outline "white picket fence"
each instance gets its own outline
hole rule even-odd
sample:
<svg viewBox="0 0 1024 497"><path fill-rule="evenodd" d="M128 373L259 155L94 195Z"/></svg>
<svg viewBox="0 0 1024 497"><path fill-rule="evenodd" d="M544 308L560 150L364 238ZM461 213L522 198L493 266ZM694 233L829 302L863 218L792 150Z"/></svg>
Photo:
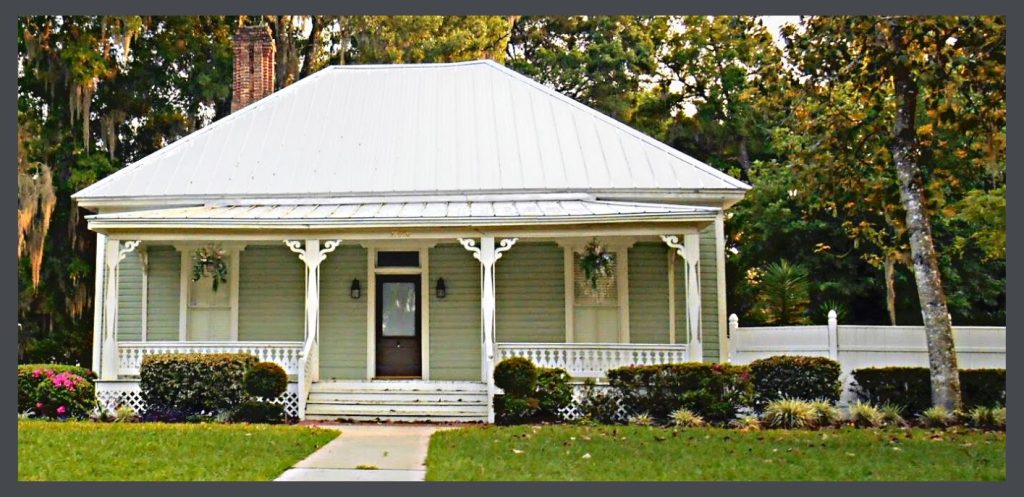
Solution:
<svg viewBox="0 0 1024 497"><path fill-rule="evenodd" d="M779 355L824 356L838 361L842 367L844 388L841 404L854 399L849 391L851 371L859 368L899 366L928 367L928 357L924 326L878 326L838 324L831 312L828 325L764 327L740 327L737 316L733 314L729 320L729 361L741 365L762 358ZM1006 368L1006 327L954 326L953 330L959 368L963 369Z"/></svg>

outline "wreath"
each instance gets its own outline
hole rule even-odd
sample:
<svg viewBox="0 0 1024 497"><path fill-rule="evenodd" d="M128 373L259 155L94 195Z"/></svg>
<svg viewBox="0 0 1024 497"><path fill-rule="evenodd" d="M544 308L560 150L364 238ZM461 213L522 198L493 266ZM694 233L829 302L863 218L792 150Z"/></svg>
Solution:
<svg viewBox="0 0 1024 497"><path fill-rule="evenodd" d="M217 291L221 283L226 283L228 274L227 264L225 261L226 251L219 247L202 247L194 251L192 255L192 281L197 281L207 276L212 278L212 290Z"/></svg>
<svg viewBox="0 0 1024 497"><path fill-rule="evenodd" d="M599 281L603 278L610 276L613 259L613 255L597 242L596 238L590 241L584 248L578 259L580 267L584 272L585 277L590 283L593 289L597 289Z"/></svg>

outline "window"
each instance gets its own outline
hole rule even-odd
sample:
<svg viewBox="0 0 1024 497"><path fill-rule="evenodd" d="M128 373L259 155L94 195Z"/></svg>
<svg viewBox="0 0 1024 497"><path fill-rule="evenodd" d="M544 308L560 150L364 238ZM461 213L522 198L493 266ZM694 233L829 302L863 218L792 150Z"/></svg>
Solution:
<svg viewBox="0 0 1024 497"><path fill-rule="evenodd" d="M595 288L587 278L583 270L575 259L573 270L574 308L574 341L579 342L619 342L620 321L619 310L618 254L613 254L608 276L599 279Z"/></svg>
<svg viewBox="0 0 1024 497"><path fill-rule="evenodd" d="M240 259L240 251L244 249L244 245L224 247L226 251L224 259L228 271L227 282L220 283L214 292L210 277L204 277L192 282L193 254L197 247L193 245L179 245L175 247L180 253L181 258L180 275L180 288L179 341L236 341L238 337L238 302Z"/></svg>
<svg viewBox="0 0 1024 497"><path fill-rule="evenodd" d="M377 258L376 267L419 267L419 251L377 251Z"/></svg>

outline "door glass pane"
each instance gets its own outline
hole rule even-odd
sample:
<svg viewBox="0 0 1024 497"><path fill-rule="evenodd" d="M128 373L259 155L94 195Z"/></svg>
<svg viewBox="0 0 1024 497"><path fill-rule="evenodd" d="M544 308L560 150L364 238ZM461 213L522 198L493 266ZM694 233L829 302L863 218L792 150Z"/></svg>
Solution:
<svg viewBox="0 0 1024 497"><path fill-rule="evenodd" d="M416 333L416 284L409 282L387 282L382 284L382 335L386 337L414 337Z"/></svg>

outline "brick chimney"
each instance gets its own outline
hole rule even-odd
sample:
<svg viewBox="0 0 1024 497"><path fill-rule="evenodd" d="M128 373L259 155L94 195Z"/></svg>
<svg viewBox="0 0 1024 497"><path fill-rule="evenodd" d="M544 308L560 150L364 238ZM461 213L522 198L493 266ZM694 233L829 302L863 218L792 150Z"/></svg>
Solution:
<svg viewBox="0 0 1024 497"><path fill-rule="evenodd" d="M232 92L231 113L236 111L274 92L275 78L275 55L276 47L269 26L265 25L240 27L233 39L234 66Z"/></svg>

